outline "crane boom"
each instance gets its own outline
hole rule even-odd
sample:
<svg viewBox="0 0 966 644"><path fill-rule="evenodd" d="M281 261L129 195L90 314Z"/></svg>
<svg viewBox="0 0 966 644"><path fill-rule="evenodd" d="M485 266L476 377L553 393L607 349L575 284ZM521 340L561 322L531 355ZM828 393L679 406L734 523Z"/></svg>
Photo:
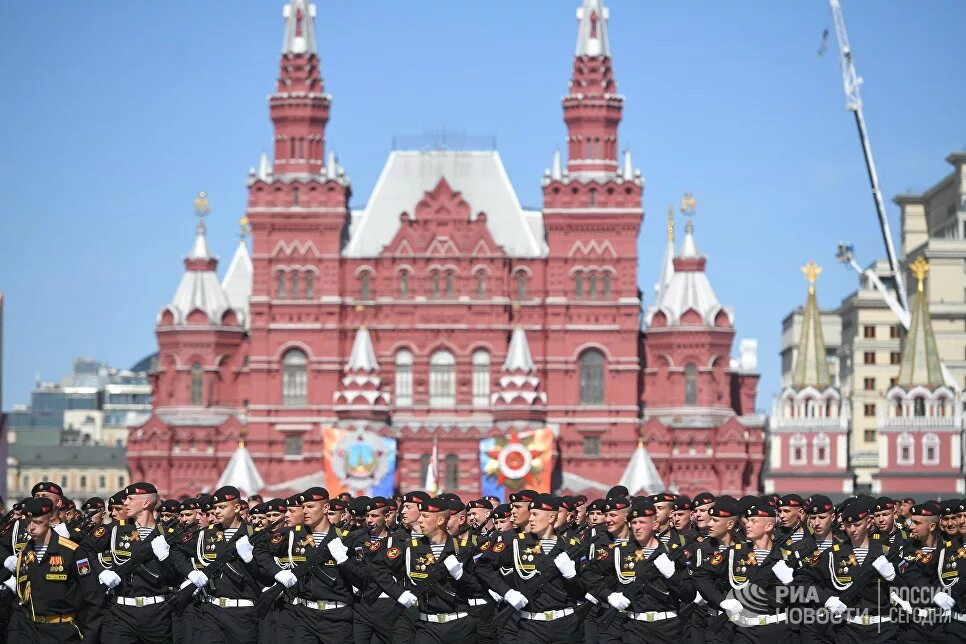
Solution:
<svg viewBox="0 0 966 644"><path fill-rule="evenodd" d="M852 52L844 19L839 0L829 0L833 16L840 55L844 89L846 96L846 108L853 113L864 155L866 166L889 264L894 276L898 301L903 310L907 312L907 320L909 309L903 274L898 262L887 214L878 178L862 108L862 102L859 89L862 82L856 71L852 57Z"/></svg>

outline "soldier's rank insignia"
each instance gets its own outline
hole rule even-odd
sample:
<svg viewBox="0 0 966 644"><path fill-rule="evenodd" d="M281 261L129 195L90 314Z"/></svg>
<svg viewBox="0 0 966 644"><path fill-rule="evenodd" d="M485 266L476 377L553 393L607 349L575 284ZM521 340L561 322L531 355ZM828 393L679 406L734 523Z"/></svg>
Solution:
<svg viewBox="0 0 966 644"><path fill-rule="evenodd" d="M394 559L398 557L401 553L400 549L396 547L392 547L387 550L386 553L387 558Z"/></svg>
<svg viewBox="0 0 966 644"><path fill-rule="evenodd" d="M480 546L481 551L485 551L490 549L491 545L491 541L486 541Z"/></svg>
<svg viewBox="0 0 966 644"><path fill-rule="evenodd" d="M281 542L283 540L284 536L282 533L278 533L273 536L271 540L272 544L277 544Z"/></svg>
<svg viewBox="0 0 966 644"><path fill-rule="evenodd" d="M716 552L710 557L709 562L712 566L716 566L720 564L723 560L723 556L721 552Z"/></svg>
<svg viewBox="0 0 966 644"><path fill-rule="evenodd" d="M101 538L106 532L106 528L102 526L96 529L92 535L96 538Z"/></svg>
<svg viewBox="0 0 966 644"><path fill-rule="evenodd" d="M604 560L609 556L610 552L609 550L602 549L598 551L596 559L599 560Z"/></svg>
<svg viewBox="0 0 966 644"><path fill-rule="evenodd" d="M502 552L505 548L505 543L501 542L493 546L493 552L498 553Z"/></svg>

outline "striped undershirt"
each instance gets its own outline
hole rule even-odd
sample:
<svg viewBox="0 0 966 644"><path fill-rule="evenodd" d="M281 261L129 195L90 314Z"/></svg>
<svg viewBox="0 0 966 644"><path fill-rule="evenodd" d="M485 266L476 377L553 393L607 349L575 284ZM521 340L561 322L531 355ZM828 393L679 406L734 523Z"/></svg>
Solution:
<svg viewBox="0 0 966 644"><path fill-rule="evenodd" d="M434 543L430 545L434 556L438 559L441 555L445 546L445 543L437 544Z"/></svg>
<svg viewBox="0 0 966 644"><path fill-rule="evenodd" d="M804 531L800 529L792 533L789 537L793 543L799 542L804 536Z"/></svg>
<svg viewBox="0 0 966 644"><path fill-rule="evenodd" d="M671 536L669 530L658 537L661 542L665 545L669 544L670 538Z"/></svg>
<svg viewBox="0 0 966 644"><path fill-rule="evenodd" d="M317 532L313 532L312 534L315 546L318 547L319 545L324 539L326 535L325 533Z"/></svg>
<svg viewBox="0 0 966 644"><path fill-rule="evenodd" d="M42 560L48 548L48 545L35 545L35 549L37 560L38 562Z"/></svg>
<svg viewBox="0 0 966 644"><path fill-rule="evenodd" d="M860 565L864 563L864 561L868 554L869 549L866 547L854 547L853 552L855 555L856 559Z"/></svg>
<svg viewBox="0 0 966 644"><path fill-rule="evenodd" d="M726 551L728 548L729 547L723 544L719 544L716 549L720 552Z"/></svg>
<svg viewBox="0 0 966 644"><path fill-rule="evenodd" d="M656 547L645 546L643 549L644 554L646 558L650 558L653 554L656 549Z"/></svg>
<svg viewBox="0 0 966 644"><path fill-rule="evenodd" d="M821 552L825 551L832 547L833 543L831 536L822 541L816 543L816 548Z"/></svg>
<svg viewBox="0 0 966 644"><path fill-rule="evenodd" d="M754 552L756 556L756 559L759 564L765 561L765 559L770 555L770 550L762 548L755 548Z"/></svg>
<svg viewBox="0 0 966 644"><path fill-rule="evenodd" d="M138 526L137 531L141 540L145 540L154 530L154 527L148 527Z"/></svg>
<svg viewBox="0 0 966 644"><path fill-rule="evenodd" d="M545 554L550 553L557 543L557 539L540 539L541 551Z"/></svg>
<svg viewBox="0 0 966 644"><path fill-rule="evenodd" d="M226 541L230 541L234 536L239 528L226 528L224 531L224 537Z"/></svg>
<svg viewBox="0 0 966 644"><path fill-rule="evenodd" d="M629 540L628 538L619 538L615 539L615 545L621 547L622 547L626 546Z"/></svg>

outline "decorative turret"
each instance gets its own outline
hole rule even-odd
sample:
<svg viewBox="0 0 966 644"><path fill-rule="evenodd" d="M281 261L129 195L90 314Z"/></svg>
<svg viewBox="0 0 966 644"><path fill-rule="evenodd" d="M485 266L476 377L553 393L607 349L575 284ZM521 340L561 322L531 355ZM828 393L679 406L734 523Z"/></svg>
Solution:
<svg viewBox="0 0 966 644"><path fill-rule="evenodd" d="M830 380L826 350L823 334L820 312L815 291L815 283L822 270L813 260L801 268L809 283L807 300L803 317L801 334L793 377L793 386L798 389L810 386L820 391L829 386Z"/></svg>
<svg viewBox="0 0 966 644"><path fill-rule="evenodd" d="M507 354L501 369L497 390L491 394L491 402L494 408L494 416L500 420L526 420L540 418L546 414L546 394L540 390L540 380L536 373L536 368L532 358L525 330L519 326L513 329Z"/></svg>
<svg viewBox="0 0 966 644"><path fill-rule="evenodd" d="M667 240L665 252L661 267L661 273L658 282L654 285L655 293L655 302L660 302L664 291L670 282L674 274L674 269L673 262L675 251L674 247L675 235L675 227L673 207L669 205L667 217Z"/></svg>
<svg viewBox="0 0 966 644"><path fill-rule="evenodd" d="M248 219L243 217L240 223L240 242L226 272L221 285L232 308L241 315L241 322L243 326L248 327L249 300L251 296L253 271L252 263L245 237L250 233Z"/></svg>
<svg viewBox="0 0 966 644"><path fill-rule="evenodd" d="M380 369L368 330L364 325L357 330L350 354L344 370L341 390L335 392L333 398L339 418L374 418L385 419L388 415L388 408L390 401L390 394L381 389Z"/></svg>
<svg viewBox="0 0 966 644"><path fill-rule="evenodd" d="M899 385L908 389L918 385L932 390L945 384L931 320L927 298L924 291L924 281L930 268L924 257L919 257L908 267L917 279L918 285L910 316L910 327L903 349L898 381Z"/></svg>

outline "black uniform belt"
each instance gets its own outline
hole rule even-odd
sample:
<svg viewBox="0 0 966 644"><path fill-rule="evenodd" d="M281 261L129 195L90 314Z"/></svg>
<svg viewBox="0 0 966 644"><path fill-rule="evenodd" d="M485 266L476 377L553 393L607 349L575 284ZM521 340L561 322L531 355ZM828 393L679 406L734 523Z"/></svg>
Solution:
<svg viewBox="0 0 966 644"><path fill-rule="evenodd" d="M75 614L66 614L64 615L50 615L46 616L42 615L31 615L30 619L37 623L51 624L64 623L72 623L75 619Z"/></svg>

